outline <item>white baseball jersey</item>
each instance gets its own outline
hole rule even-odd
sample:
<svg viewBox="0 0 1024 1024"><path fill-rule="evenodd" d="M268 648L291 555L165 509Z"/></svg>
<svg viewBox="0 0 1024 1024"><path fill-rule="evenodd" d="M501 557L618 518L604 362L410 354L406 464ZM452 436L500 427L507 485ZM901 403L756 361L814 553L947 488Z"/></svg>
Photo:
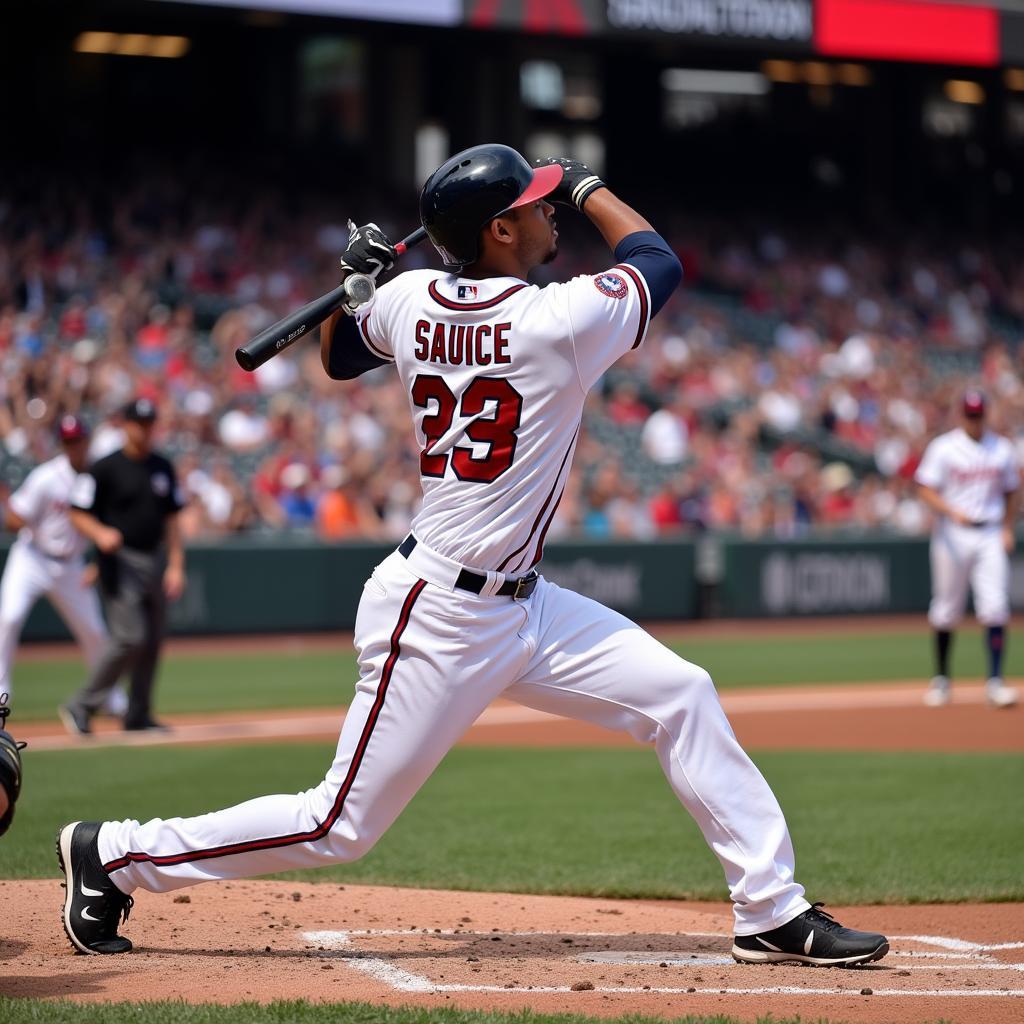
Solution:
<svg viewBox="0 0 1024 1024"><path fill-rule="evenodd" d="M522 575L537 562L569 470L587 391L616 358L642 343L652 308L647 284L633 266L621 264L601 273L538 289L512 277L475 281L433 271L408 271L382 287L372 308L358 317L361 339L378 358L394 362L407 391L420 449L424 502L413 524L416 545L404 544L377 566L364 586L354 629L360 676L331 767L321 785L302 794L267 796L200 817L105 822L97 838L101 864L121 891L168 891L206 880L244 877L357 859L372 848L448 751L493 699L500 698L624 731L654 748L669 783L720 860L734 902L737 934L750 935L782 925L810 906L794 876L793 849L781 810L758 770L738 746L707 672L685 661L625 617L538 576L520 597L493 589L497 580ZM487 591L464 586L465 567L488 572Z"/></svg>
<svg viewBox="0 0 1024 1024"><path fill-rule="evenodd" d="M1009 440L990 431L985 432L980 441L974 441L961 427L935 437L928 446L915 475L917 482L933 489L949 504L974 522L1001 523L1005 510L1005 494L1014 491L1020 484L1020 474L1015 452Z"/></svg>
<svg viewBox="0 0 1024 1024"><path fill-rule="evenodd" d="M9 507L28 524L18 534L44 554L60 559L77 558L83 554L87 542L73 527L68 516L71 492L78 476L66 455L61 454L35 468L9 499Z"/></svg>
<svg viewBox="0 0 1024 1024"><path fill-rule="evenodd" d="M642 343L650 320L651 298L641 273L626 263L606 271L539 288L511 276L475 281L432 270L407 271L381 287L370 310L359 317L360 334L371 353L395 363L408 392L420 451L423 504L412 525L418 539L441 554L470 567L513 574L524 573L540 560L545 536L566 483L588 390L617 358Z"/></svg>

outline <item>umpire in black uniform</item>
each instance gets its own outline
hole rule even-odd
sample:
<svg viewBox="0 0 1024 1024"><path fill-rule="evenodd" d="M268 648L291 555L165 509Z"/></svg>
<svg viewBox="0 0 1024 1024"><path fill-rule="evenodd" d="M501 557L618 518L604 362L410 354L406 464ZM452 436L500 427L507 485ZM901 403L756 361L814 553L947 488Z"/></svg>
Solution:
<svg viewBox="0 0 1024 1024"><path fill-rule="evenodd" d="M167 599L176 600L185 586L184 554L176 516L184 504L171 462L152 450L152 430L157 415L153 402L138 398L123 410L125 441L123 447L93 464L89 471L79 477L72 493L71 523L97 547L100 591L110 634L108 645L85 686L59 710L68 730L82 735L91 732L91 718L103 705L107 694L125 672L130 671L129 705L124 720L125 730L155 730L165 728L152 717L152 697L158 657L164 634Z"/></svg>

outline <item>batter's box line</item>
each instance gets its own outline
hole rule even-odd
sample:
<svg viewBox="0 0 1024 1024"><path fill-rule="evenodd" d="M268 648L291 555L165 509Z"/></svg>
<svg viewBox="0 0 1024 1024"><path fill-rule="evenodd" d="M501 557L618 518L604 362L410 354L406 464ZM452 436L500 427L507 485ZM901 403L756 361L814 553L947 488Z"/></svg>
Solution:
<svg viewBox="0 0 1024 1024"><path fill-rule="evenodd" d="M443 984L431 982L428 978L395 967L384 960L356 959L347 962L351 968L371 977L396 991L408 994L479 993L501 993L516 992L532 994L564 994L572 991L571 986L518 986L511 988L500 985ZM632 986L595 986L591 991L600 994L639 994L648 993L672 995L717 994L762 996L769 995L851 997L860 995L859 989L807 988L792 986L772 986L753 988L704 988L653 986L647 988ZM1024 989L972 989L918 990L873 988L873 996L929 997L1024 997Z"/></svg>
<svg viewBox="0 0 1024 1024"><path fill-rule="evenodd" d="M489 932L458 929L358 929L305 932L304 937L307 941L335 948L349 945L352 937L432 936L477 938L488 938L495 934L511 937L535 937L558 934L551 930L496 930ZM1024 942L1009 942L994 944L984 944L947 936L923 935L891 935L891 942L914 942L938 947L946 952L904 950L892 950L893 957L924 957L938 959L983 959L990 952L1020 949L1024 949ZM583 938L629 938L628 933L619 932L571 931L571 935ZM731 940L731 933L689 932L673 933L673 937L713 938ZM1024 964L1002 965L1002 969L1024 969Z"/></svg>
<svg viewBox="0 0 1024 1024"><path fill-rule="evenodd" d="M540 993L563 993L573 991L569 986L541 986L508 988L496 985L439 984L424 976L401 969L382 959L359 957L346 960L346 965L377 980L396 991L410 993L437 993L526 991ZM340 931L318 931L302 933L305 940L332 949L350 946L352 937L417 936L421 937L440 936L478 938L488 938L496 934L518 937L552 935L550 930L484 932L452 929L355 929ZM685 994L782 995L843 995L843 989L811 989L793 986L749 988L701 989L656 986L638 987L594 987L597 993L634 993ZM902 941L916 941L969 952L943 953L917 953L921 956L961 960L968 957L982 959L984 954L975 951L1023 948L1024 943L1008 943L985 945L950 936L892 936ZM1023 997L1024 989L940 989L934 990L872 989L875 995L937 997ZM958 969L984 970L1024 970L1024 964L1004 964L994 961L983 963L958 963ZM621 932L572 932L575 936L599 938L623 938L629 935ZM731 938L727 933L683 932L678 937ZM937 970L950 964L942 963L934 965L900 965L904 970ZM859 994L851 989L849 995Z"/></svg>
<svg viewBox="0 0 1024 1024"><path fill-rule="evenodd" d="M922 935L893 935L892 940L915 941L956 951L980 953L1003 950L1020 949L1024 948L1024 942L1010 942L995 944L985 944L944 936Z"/></svg>

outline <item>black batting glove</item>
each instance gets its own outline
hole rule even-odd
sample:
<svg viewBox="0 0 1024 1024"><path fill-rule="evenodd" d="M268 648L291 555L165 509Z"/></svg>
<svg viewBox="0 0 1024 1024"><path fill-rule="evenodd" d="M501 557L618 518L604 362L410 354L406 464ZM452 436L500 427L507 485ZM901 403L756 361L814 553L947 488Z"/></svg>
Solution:
<svg viewBox="0 0 1024 1024"><path fill-rule="evenodd" d="M391 269L398 255L393 244L375 223L371 223L358 228L350 219L348 223L349 233L349 242L348 247L340 259L342 270L363 273L375 279L381 272Z"/></svg>
<svg viewBox="0 0 1024 1024"><path fill-rule="evenodd" d="M587 199L596 191L608 186L581 161L565 158L547 158L534 161L535 167L553 164L561 165L563 169L563 178L559 185L547 198L551 201L574 206L581 211Z"/></svg>
<svg viewBox="0 0 1024 1024"><path fill-rule="evenodd" d="M6 832L13 818L15 805L20 793L22 770L20 752L25 745L16 741L4 727L9 710L5 705L7 694L0 694L0 786L6 793L8 804L7 810L0 818L0 835Z"/></svg>

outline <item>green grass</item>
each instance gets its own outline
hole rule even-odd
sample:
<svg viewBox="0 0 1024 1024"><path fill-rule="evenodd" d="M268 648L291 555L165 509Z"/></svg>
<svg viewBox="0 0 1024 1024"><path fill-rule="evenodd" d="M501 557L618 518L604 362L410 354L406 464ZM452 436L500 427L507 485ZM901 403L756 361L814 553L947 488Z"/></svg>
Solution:
<svg viewBox="0 0 1024 1024"><path fill-rule="evenodd" d="M930 639L924 630L889 633L817 633L811 623L806 634L741 640L722 638L694 638L672 645L682 656L710 670L720 688L924 678L930 674ZM158 713L201 712L223 710L347 705L358 677L353 653L310 652L299 655L258 653L248 654L181 654L164 659L157 697ZM82 683L83 669L78 661L23 659L15 668L15 722L54 718L57 705ZM954 646L954 676L978 678L984 671L982 643L977 631L964 631ZM1006 664L1007 675L1024 675L1024 644L1014 644L1011 637Z"/></svg>
<svg viewBox="0 0 1024 1024"><path fill-rule="evenodd" d="M241 654L180 654L163 660L157 693L158 713L200 713L209 711L303 707L341 706L349 704L358 674L353 653L306 652L299 655L271 653ZM23 660L15 666L15 695L12 705L18 717L13 722L56 718L56 706L84 682L82 664L76 660Z"/></svg>
<svg viewBox="0 0 1024 1024"><path fill-rule="evenodd" d="M701 665L710 672L720 688L928 678L932 673L932 642L927 630L888 633L867 631L847 634L814 631L813 623L808 623L808 633L742 640L716 638L688 640L671 645L682 656ZM980 678L986 671L983 639L978 630L963 630L954 640L951 668L954 678ZM1024 638L1017 644L1010 635L1003 671L1008 675L1024 675Z"/></svg>
<svg viewBox="0 0 1024 1024"><path fill-rule="evenodd" d="M281 876L312 881L340 881L464 889L631 897L726 898L721 871L691 819L674 799L650 750L543 750L460 748L453 751L377 847L356 864ZM1016 811L1024 779L1024 758L1013 755L770 753L756 758L787 812L798 856L798 873L812 897L834 903L1024 900L1020 858L1024 827ZM13 828L0 846L0 875L10 878L56 876L52 837L57 824L73 818L137 818L197 814L266 793L298 791L319 783L333 751L325 745L285 744L186 749L154 748L77 750L26 755L25 789Z"/></svg>
<svg viewBox="0 0 1024 1024"><path fill-rule="evenodd" d="M9 1024L121 1024L129 1020L135 1024L666 1024L667 1018L628 1014L617 1018L597 1018L565 1013L543 1014L527 1010L515 1013L458 1010L454 1008L393 1008L365 1003L311 1003L303 1001L281 1001L268 1004L242 1003L231 1006L206 1004L190 1005L176 1001L141 1003L76 1003L68 1001L18 1000L0 996L0 1019ZM670 1018L672 1024L740 1024L735 1018L718 1015L688 1016ZM757 1017L757 1024L813 1024L798 1017L777 1018L770 1015Z"/></svg>

